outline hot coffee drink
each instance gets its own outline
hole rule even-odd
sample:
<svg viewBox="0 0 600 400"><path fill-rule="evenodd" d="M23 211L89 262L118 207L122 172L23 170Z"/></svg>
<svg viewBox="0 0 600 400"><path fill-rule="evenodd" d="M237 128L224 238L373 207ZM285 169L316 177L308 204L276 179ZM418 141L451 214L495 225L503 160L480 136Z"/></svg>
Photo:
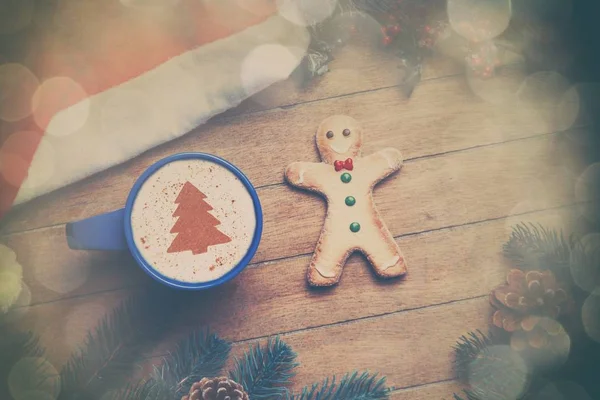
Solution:
<svg viewBox="0 0 600 400"><path fill-rule="evenodd" d="M255 210L253 200L244 183L227 168L210 160L200 159L186 159L171 162L158 169L143 183L133 204L131 215L131 223L134 242L142 257L161 275L178 281L191 283L208 282L218 279L234 268L247 253L253 241L256 225Z"/></svg>

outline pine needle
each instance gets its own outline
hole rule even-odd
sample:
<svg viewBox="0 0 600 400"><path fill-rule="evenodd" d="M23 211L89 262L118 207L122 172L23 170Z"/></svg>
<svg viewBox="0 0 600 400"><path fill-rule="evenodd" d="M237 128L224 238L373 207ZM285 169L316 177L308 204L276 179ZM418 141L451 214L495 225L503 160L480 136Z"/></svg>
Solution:
<svg viewBox="0 0 600 400"><path fill-rule="evenodd" d="M43 357L44 353L44 349L39 345L39 340L37 336L30 332L24 332L15 330L9 327L8 322L3 320L0 316L0 399L12 399L9 388L9 376L12 371L15 364L26 357ZM30 368L30 371L22 371L22 375L29 377L36 377L33 385L39 384L43 386L44 382L39 379L44 377L39 372L36 363L28 363L23 366ZM29 388L35 390L35 386Z"/></svg>
<svg viewBox="0 0 600 400"><path fill-rule="evenodd" d="M326 379L321 383L314 384L309 387L305 387L299 395L287 396L289 400L370 400L388 399L390 390L385 386L385 377L378 379L376 374L372 375L365 371L359 375L357 371L353 373L345 375L338 384L335 377Z"/></svg>
<svg viewBox="0 0 600 400"><path fill-rule="evenodd" d="M176 314L174 310L176 297L175 292L154 287L154 289L128 299L102 319L97 328L88 334L82 349L73 356L63 368L61 374L62 390L58 400L91 400L100 398L107 391L122 385L130 375L139 359L145 346L162 333L171 325L167 322Z"/></svg>
<svg viewBox="0 0 600 400"><path fill-rule="evenodd" d="M236 358L234 370L230 372L230 378L242 385L252 400L279 398L287 394L288 392L285 386L289 384L292 377L296 374L292 371L299 365L296 361L296 353L283 341L278 336L274 339L270 338L264 349L261 345L251 346L241 359Z"/></svg>
<svg viewBox="0 0 600 400"><path fill-rule="evenodd" d="M504 255L509 259L517 266L524 270L541 269L549 269L555 272L569 265L571 250L574 240L573 236L568 242L564 237L562 232L557 232L544 227L540 225L521 223L514 226L509 240L503 247Z"/></svg>
<svg viewBox="0 0 600 400"><path fill-rule="evenodd" d="M464 383L468 383L468 376L469 368L473 361L479 357L482 357L489 346L493 344L493 339L478 330L467 335L461 336L454 347L455 353L455 368L458 378Z"/></svg>
<svg viewBox="0 0 600 400"><path fill-rule="evenodd" d="M136 384L129 384L126 388L116 392L111 395L109 400L165 400L170 399L173 397L166 387L158 384L152 380L142 381Z"/></svg>
<svg viewBox="0 0 600 400"><path fill-rule="evenodd" d="M456 394L453 395L454 399L457 400L486 400L482 397L478 397L473 391L469 390L464 390L463 393L466 397L464 397L464 398Z"/></svg>
<svg viewBox="0 0 600 400"><path fill-rule="evenodd" d="M164 382L170 389L175 398L179 399L184 395L188 393L192 384L206 377L215 377L220 373L229 355L231 348L230 343L207 331L203 332L195 331L178 343L174 352L165 357L162 365L156 369L153 378L155 382Z"/></svg>

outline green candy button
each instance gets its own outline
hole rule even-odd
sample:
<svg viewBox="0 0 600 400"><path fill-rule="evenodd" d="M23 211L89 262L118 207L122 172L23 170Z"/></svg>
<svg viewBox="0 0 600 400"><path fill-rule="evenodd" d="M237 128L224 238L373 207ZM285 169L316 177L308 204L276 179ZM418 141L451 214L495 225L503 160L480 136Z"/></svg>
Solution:
<svg viewBox="0 0 600 400"><path fill-rule="evenodd" d="M341 181L345 183L349 183L350 182L352 178L350 174L348 173L343 173L340 177Z"/></svg>
<svg viewBox="0 0 600 400"><path fill-rule="evenodd" d="M347 196L345 199L345 204L348 206L353 206L356 202L355 198L352 196Z"/></svg>
<svg viewBox="0 0 600 400"><path fill-rule="evenodd" d="M360 229L360 224L356 222L354 222L350 224L350 230L355 233L359 231Z"/></svg>

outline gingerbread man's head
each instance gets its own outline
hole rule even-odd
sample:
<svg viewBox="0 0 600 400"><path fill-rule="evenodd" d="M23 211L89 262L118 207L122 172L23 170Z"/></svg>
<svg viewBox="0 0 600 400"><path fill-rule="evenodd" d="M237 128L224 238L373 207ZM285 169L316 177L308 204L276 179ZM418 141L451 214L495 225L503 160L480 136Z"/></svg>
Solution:
<svg viewBox="0 0 600 400"><path fill-rule="evenodd" d="M333 164L335 160L344 160L347 158L353 158L361 155L362 139L362 128L356 120L348 116L340 115L335 115L324 120L319 126L316 133L316 142L322 161L329 164Z"/></svg>

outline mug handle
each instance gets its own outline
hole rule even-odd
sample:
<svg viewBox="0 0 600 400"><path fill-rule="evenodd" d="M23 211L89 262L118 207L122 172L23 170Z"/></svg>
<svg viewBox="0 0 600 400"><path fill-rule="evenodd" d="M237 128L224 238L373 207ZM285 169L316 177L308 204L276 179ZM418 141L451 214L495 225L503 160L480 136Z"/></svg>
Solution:
<svg viewBox="0 0 600 400"><path fill-rule="evenodd" d="M66 224L66 235L69 248L76 250L127 250L128 246L125 234L125 228L124 224L125 214L125 208L88 218L86 219Z"/></svg>

